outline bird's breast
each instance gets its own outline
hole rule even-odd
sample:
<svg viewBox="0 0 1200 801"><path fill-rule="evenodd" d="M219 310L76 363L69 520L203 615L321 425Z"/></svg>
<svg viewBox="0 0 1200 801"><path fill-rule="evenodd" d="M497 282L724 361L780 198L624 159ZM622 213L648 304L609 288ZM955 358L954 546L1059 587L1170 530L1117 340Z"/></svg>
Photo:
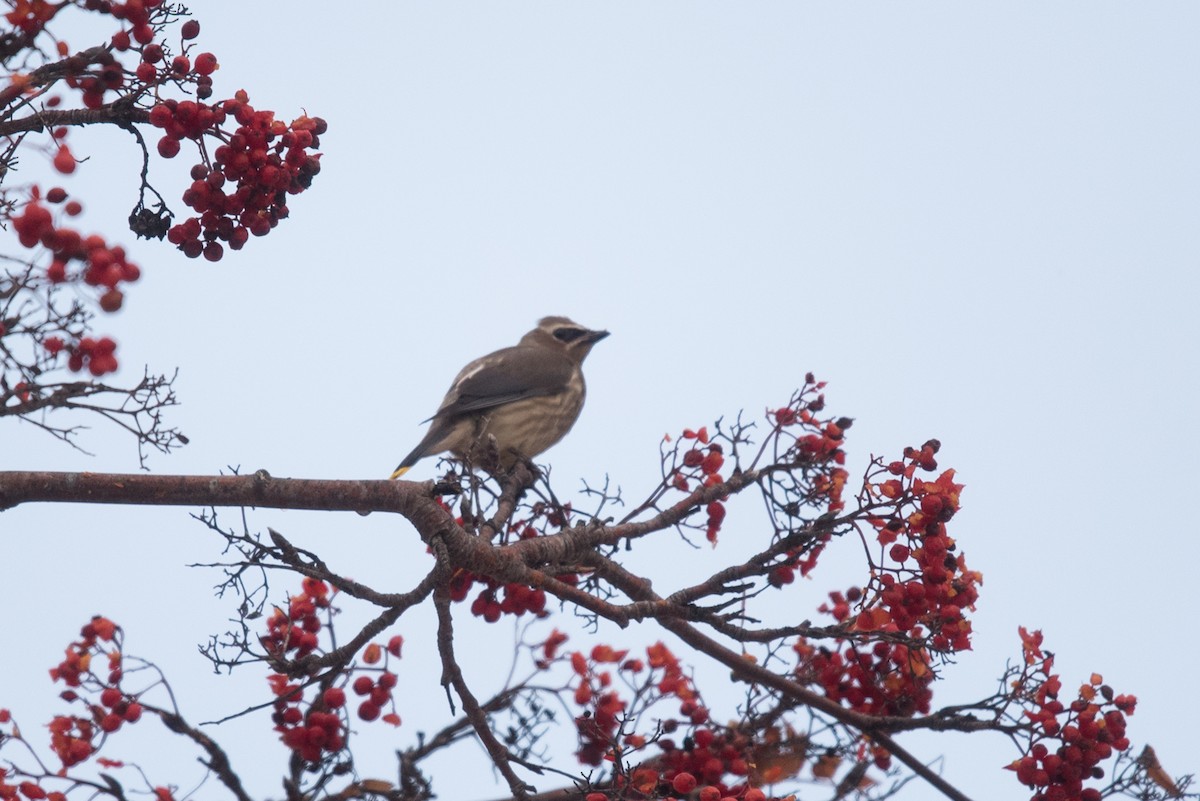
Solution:
<svg viewBox="0 0 1200 801"><path fill-rule="evenodd" d="M534 458L554 445L566 435L579 417L585 398L585 388L581 374L577 370L569 381L565 390L556 394L532 397L505 404L478 417L478 428L473 438L475 450L485 447L489 435L493 437L504 461L510 461L514 452L526 458ZM482 453L472 453L477 461Z"/></svg>

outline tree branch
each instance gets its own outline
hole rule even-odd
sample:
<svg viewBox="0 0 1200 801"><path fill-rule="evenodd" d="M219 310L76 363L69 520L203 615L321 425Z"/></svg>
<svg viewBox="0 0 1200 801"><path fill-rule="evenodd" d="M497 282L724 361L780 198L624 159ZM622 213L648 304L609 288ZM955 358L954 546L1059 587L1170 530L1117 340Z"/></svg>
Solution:
<svg viewBox="0 0 1200 801"><path fill-rule="evenodd" d="M118 102L95 109L77 109L41 110L24 117L0 122L0 136L10 136L21 133L40 132L46 129L64 126L80 126L94 124L145 124L149 122L149 112L131 104Z"/></svg>

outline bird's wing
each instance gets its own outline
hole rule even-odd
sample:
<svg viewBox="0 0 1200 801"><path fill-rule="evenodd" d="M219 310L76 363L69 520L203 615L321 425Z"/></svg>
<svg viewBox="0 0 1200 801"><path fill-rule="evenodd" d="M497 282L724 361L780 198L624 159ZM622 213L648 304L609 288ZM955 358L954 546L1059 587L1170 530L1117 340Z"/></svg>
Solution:
<svg viewBox="0 0 1200 801"><path fill-rule="evenodd" d="M565 355L537 348L515 346L495 352L470 363L459 374L433 418L444 418L465 413L484 410L525 398L555 394L565 389L573 371L573 364Z"/></svg>

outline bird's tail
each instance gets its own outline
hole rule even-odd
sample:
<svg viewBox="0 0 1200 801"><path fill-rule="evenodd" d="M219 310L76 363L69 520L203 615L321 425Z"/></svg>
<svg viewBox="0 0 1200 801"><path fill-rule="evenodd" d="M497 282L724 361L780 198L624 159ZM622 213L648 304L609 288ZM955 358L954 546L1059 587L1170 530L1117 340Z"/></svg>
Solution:
<svg viewBox="0 0 1200 801"><path fill-rule="evenodd" d="M401 462L390 476L390 480L398 479L420 460L430 454L439 452L444 449L444 440L447 435L447 429L444 421L437 419L421 441Z"/></svg>
<svg viewBox="0 0 1200 801"><path fill-rule="evenodd" d="M388 480L395 480L400 478L410 470L410 468L426 455L423 441L420 445L407 455L400 463L390 476Z"/></svg>

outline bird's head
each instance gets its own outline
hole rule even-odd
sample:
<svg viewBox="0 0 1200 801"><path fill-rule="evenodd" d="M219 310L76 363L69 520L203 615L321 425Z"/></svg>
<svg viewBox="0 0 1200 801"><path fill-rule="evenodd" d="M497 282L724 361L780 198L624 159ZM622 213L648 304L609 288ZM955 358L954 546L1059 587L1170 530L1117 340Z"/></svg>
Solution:
<svg viewBox="0 0 1200 801"><path fill-rule="evenodd" d="M522 337L519 345L541 347L564 353L577 363L581 363L588 354L595 343L608 336L610 332L603 330L591 330L565 317L557 316L549 316L541 319L537 327Z"/></svg>

